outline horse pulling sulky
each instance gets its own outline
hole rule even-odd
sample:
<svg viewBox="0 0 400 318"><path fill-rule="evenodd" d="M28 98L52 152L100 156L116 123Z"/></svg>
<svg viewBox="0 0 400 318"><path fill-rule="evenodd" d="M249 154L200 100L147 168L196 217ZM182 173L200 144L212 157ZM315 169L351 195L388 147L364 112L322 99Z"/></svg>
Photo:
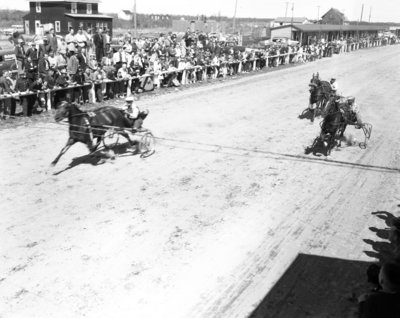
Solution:
<svg viewBox="0 0 400 318"><path fill-rule="evenodd" d="M91 155L97 150L101 143L107 149L111 149L117 145L119 140L120 135L126 138L131 146L136 146L136 149L140 154L142 158L152 155L155 151L155 142L154 137L150 130L142 129L132 131L132 127L122 111L115 107L107 106L101 107L91 112L81 111L75 103L63 102L58 106L55 116L56 122L60 122L65 119L68 119L69 131L69 137L67 143L51 164L55 166L61 157L71 146L77 142L86 143Z"/></svg>
<svg viewBox="0 0 400 318"><path fill-rule="evenodd" d="M338 148L341 147L341 141L345 131L348 125L352 125L357 127L357 124L346 115L344 111L339 106L330 111L321 123L320 122L321 130L320 135L315 139L312 148L314 148L318 142L322 142L326 150L327 157L329 156L332 150L336 145ZM372 125L368 123L363 123L357 128L362 128L365 137L364 142L359 142L359 147L362 149L366 149L372 132Z"/></svg>
<svg viewBox="0 0 400 318"><path fill-rule="evenodd" d="M327 81L320 80L319 73L315 74L317 75L313 74L309 84L310 90L309 88L310 93L309 104L309 109L312 113L311 121L314 121L315 116L322 115L320 116L325 117L328 107L332 97L332 91L331 84ZM311 106L316 105L315 109Z"/></svg>

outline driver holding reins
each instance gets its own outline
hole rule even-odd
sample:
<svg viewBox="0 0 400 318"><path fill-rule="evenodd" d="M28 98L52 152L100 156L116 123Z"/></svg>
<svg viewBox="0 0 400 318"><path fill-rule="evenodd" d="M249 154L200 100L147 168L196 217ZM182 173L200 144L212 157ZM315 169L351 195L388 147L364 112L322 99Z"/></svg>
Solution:
<svg viewBox="0 0 400 318"><path fill-rule="evenodd" d="M147 109L143 111L140 110L140 109L134 101L134 97L130 96L125 99L125 104L122 108L122 109L130 127L132 127L132 132L138 132L142 131L142 127L143 121L147 116L149 112Z"/></svg>
<svg viewBox="0 0 400 318"><path fill-rule="evenodd" d="M345 103L340 107L345 116L350 118L345 118L348 120L355 123L355 129L359 129L363 126L363 122L361 116L360 107L355 101L355 97L348 97L346 103Z"/></svg>

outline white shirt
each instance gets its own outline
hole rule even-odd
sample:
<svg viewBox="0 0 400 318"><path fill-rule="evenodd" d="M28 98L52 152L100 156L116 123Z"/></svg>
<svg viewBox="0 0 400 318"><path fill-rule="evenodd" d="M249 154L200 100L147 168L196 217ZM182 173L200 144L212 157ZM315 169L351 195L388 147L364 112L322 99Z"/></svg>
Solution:
<svg viewBox="0 0 400 318"><path fill-rule="evenodd" d="M333 83L331 83L331 86L332 90L337 91L338 89L338 85L336 81Z"/></svg>

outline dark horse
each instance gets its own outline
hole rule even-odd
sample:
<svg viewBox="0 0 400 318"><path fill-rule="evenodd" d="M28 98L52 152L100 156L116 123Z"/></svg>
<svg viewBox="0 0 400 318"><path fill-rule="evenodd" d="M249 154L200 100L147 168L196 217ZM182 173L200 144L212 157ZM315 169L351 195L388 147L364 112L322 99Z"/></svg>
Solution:
<svg viewBox="0 0 400 318"><path fill-rule="evenodd" d="M345 118L339 108L335 106L331 113L327 114L321 124L321 132L319 137L315 141L313 147L317 141L322 141L327 150L327 155L329 156L337 141L337 147L341 147L341 138L342 138L347 126L347 122Z"/></svg>
<svg viewBox="0 0 400 318"><path fill-rule="evenodd" d="M315 116L317 115L316 112L318 109L321 114L324 114L326 106L330 100L331 95L332 91L330 83L327 81L323 81L319 79L319 72L315 75L313 74L311 80L309 84L310 90L310 96L309 101L310 105L316 104L317 108L312 110L312 116L311 121L314 121Z"/></svg>
<svg viewBox="0 0 400 318"><path fill-rule="evenodd" d="M90 113L86 112L80 110L75 103L62 102L58 107L55 116L56 123L68 117L69 127L69 137L66 145L52 163L52 165L56 165L60 158L71 146L77 142L81 142L87 145L91 154L98 148L105 133L108 129L107 126L118 127L122 129L127 128L132 128L131 123L127 120L122 111L117 108L108 106L102 107L99 108ZM132 142L125 131L118 132L125 137L130 143L132 146Z"/></svg>

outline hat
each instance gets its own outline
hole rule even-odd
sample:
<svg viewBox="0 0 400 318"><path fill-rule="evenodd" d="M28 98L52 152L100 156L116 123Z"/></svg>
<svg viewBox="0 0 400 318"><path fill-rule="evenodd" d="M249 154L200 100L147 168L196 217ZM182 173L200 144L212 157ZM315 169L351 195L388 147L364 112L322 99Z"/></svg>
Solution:
<svg viewBox="0 0 400 318"><path fill-rule="evenodd" d="M351 104L355 102L355 97L351 96L347 97L348 104L349 103Z"/></svg>
<svg viewBox="0 0 400 318"><path fill-rule="evenodd" d="M126 102L131 103L135 100L134 99L131 95L129 98L128 96L125 100Z"/></svg>
<svg viewBox="0 0 400 318"><path fill-rule="evenodd" d="M331 80L336 80L336 78L331 78Z"/></svg>

